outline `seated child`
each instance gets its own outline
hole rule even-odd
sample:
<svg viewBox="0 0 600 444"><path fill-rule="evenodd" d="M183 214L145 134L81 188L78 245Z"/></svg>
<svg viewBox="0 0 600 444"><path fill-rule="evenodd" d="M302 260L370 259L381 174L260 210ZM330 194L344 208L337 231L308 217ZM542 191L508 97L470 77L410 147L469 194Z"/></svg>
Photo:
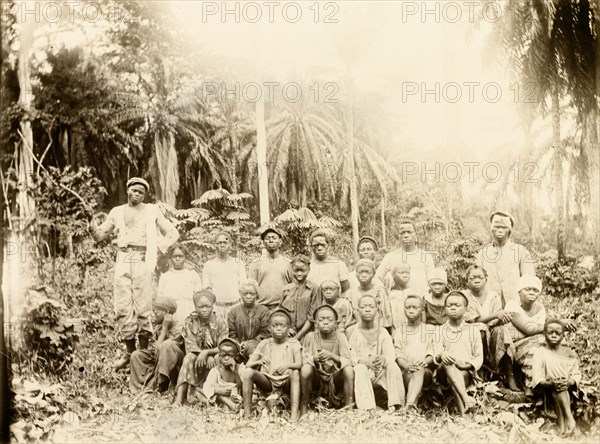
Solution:
<svg viewBox="0 0 600 444"><path fill-rule="evenodd" d="M291 420L296 421L298 417L300 394L300 381L299 372L302 366L302 346L298 340L289 337L289 332L291 321L290 315L283 309L277 309L271 313L269 320L271 338L262 340L248 360L245 368L241 372L243 391L244 417L250 417L252 409L252 396L254 384L262 391L267 392L283 389L290 392L291 404Z"/></svg>
<svg viewBox="0 0 600 444"><path fill-rule="evenodd" d="M253 352L260 341L269 337L269 327L268 320L270 313L267 307L257 303L259 285L254 279L249 279L241 282L239 289L240 294L241 304L233 306L228 314L227 319L229 338L239 342L241 350L241 356L244 362L246 361Z"/></svg>
<svg viewBox="0 0 600 444"><path fill-rule="evenodd" d="M576 353L568 347L561 344L564 337L565 328L559 319L548 319L545 323L544 330L545 344L535 350L532 359L532 373L531 388L540 389L545 394L551 394L554 401L560 436L568 436L575 431L576 424L571 409L571 399L569 391L582 381L579 365L579 359Z"/></svg>
<svg viewBox="0 0 600 444"><path fill-rule="evenodd" d="M291 325L290 334L300 340L312 329L312 325L311 321L314 309L320 305L318 291L318 287L306 279L310 270L310 259L304 255L298 255L292 260L291 265L294 282L285 286L283 290L283 297L279 307L285 309L291 316Z"/></svg>
<svg viewBox="0 0 600 444"><path fill-rule="evenodd" d="M177 304L173 298L167 297L157 297L152 306L154 319L154 341L152 350L139 349L133 352L130 359L130 389L133 393L137 393L145 387L156 388L158 392L166 392L171 382L176 382L178 370L182 362L184 354L183 349L182 325L173 317L177 310Z"/></svg>
<svg viewBox="0 0 600 444"><path fill-rule="evenodd" d="M357 288L351 288L348 292L347 297L352 304L354 311L354 316L358 321L358 302L363 295L368 294L375 298L377 308L377 312L381 317L381 326L388 329L392 328L392 317L388 294L384 286L377 281L374 281L376 269L375 263L369 259L360 259L356 265L356 273L360 286Z"/></svg>
<svg viewBox="0 0 600 444"><path fill-rule="evenodd" d="M483 347L479 329L476 325L465 322L464 317L468 303L467 297L460 291L451 291L445 299L445 305L448 321L439 328L437 340L434 345L435 353L434 363L438 366L436 373L438 382L449 385L451 389L460 414L464 415L475 406L474 399L467 394L467 387L478 379L477 372L483 363Z"/></svg>
<svg viewBox="0 0 600 444"><path fill-rule="evenodd" d="M444 269L435 268L428 277L429 293L425 295L424 321L426 324L437 325L443 325L447 320L447 316L445 310L445 300L447 292L447 275Z"/></svg>
<svg viewBox="0 0 600 444"><path fill-rule="evenodd" d="M370 295L363 295L358 302L358 324L351 327L348 333L350 349L355 375L355 382L354 387L356 404L359 409L373 409L376 405L374 386L384 389L387 393L387 403L388 409L393 410L404 405L405 400L402 374L395 362L394 348L391 337L385 328L376 325L377 311L377 303L374 297Z"/></svg>
<svg viewBox="0 0 600 444"><path fill-rule="evenodd" d="M510 312L512 315L509 323L493 328L491 332L489 345L492 364L502 373L509 388L514 391L519 390L515 368L520 369L525 379L525 391L527 395L531 395L530 385L527 380L531 378L531 359L533 350L544 343L543 331L546 318L546 309L538 300L542 287L542 281L534 275L525 274L518 279L516 287L520 298L519 302L511 300L506 304L505 311ZM575 326L572 321L564 320L563 324L568 331L575 331Z"/></svg>
<svg viewBox="0 0 600 444"><path fill-rule="evenodd" d="M242 384L239 375L239 366L236 361L237 356L239 356L241 350L239 345L235 340L228 338L224 338L218 343L219 355L219 364L210 370L203 387L203 392L206 398L211 402L215 402L227 406L230 410L235 412L239 411L242 399L240 393L242 388Z"/></svg>
<svg viewBox="0 0 600 444"><path fill-rule="evenodd" d="M349 300L340 296L340 290L341 288L338 282L331 280L325 280L320 287L320 299L323 303L331 306L336 310L338 322L337 329L339 333L345 333L348 327L355 323L352 306Z"/></svg>
<svg viewBox="0 0 600 444"><path fill-rule="evenodd" d="M422 315L424 303L422 297L410 293L404 300L404 309L407 322L399 325L395 331L394 340L396 355L396 362L402 371L404 386L406 390L406 404L409 409L416 409L416 404L424 386L430 385L432 380L432 372L430 368L433 364L434 340L437 327L422 323Z"/></svg>
<svg viewBox="0 0 600 444"><path fill-rule="evenodd" d="M205 381L209 371L218 364L218 343L227 335L227 328L224 321L216 316L213 311L216 298L213 292L209 289L204 289L194 294L193 300L196 310L187 318L182 332L186 353L177 382L177 394L175 402L179 406L187 401L188 389L189 384L195 389L200 389Z"/></svg>
<svg viewBox="0 0 600 444"><path fill-rule="evenodd" d="M167 253L172 265L171 269L161 275L158 284L158 297L165 296L171 297L176 301L178 308L174 318L183 325L186 319L194 309L193 298L194 293L202 289L200 277L196 271L184 267L185 261L188 254L186 248L182 245L176 243L170 246Z"/></svg>
<svg viewBox="0 0 600 444"><path fill-rule="evenodd" d="M319 392L322 397L328 400L331 406L339 406L341 400L336 389L343 388L343 405L352 406L353 402L354 380L354 371L352 367L348 341L345 335L337 330L338 321L338 313L331 305L323 305L315 310L315 331L309 332L305 338L303 365L300 372L301 384L301 402L300 417L307 412L313 386L320 386Z"/></svg>

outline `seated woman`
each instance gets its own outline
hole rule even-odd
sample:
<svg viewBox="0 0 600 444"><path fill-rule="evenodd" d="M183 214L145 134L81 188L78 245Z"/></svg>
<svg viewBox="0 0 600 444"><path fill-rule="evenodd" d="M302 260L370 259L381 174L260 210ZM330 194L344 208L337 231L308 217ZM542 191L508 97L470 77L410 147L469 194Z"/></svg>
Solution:
<svg viewBox="0 0 600 444"><path fill-rule="evenodd" d="M515 366L522 371L527 381L531 379L531 359L534 349L545 343L543 334L546 318L546 311L544 305L538 301L542 288L541 280L533 275L526 275L520 277L517 283L516 289L519 295L519 301L509 301L505 307L505 311L512 313L510 323L492 329L489 346L490 350L492 365L502 373L509 388L514 391L518 391L519 387L515 375ZM572 321L564 320L565 330L574 331L575 327ZM526 394L531 394L530 383L525 385ZM522 386L525 381L521 381Z"/></svg>

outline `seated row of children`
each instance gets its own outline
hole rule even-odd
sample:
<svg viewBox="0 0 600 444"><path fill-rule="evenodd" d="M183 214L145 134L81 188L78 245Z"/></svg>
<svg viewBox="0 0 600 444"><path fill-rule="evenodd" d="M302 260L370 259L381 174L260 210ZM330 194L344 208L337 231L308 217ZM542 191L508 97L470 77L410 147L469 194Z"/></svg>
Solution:
<svg viewBox="0 0 600 444"><path fill-rule="evenodd" d="M405 263L392 268L394 286L389 290L374 280L375 266L370 259L361 259L355 268L359 285L341 296L339 282L327 279L316 289L305 283L311 261L303 255L291 261L295 283L286 288L278 310L272 311L257 303L258 285L253 281L244 281L240 288L241 303L231 308L226 322L213 315L214 295L207 289L194 294L195 310L182 327L172 320L174 302L162 297L155 300L155 354L145 351L134 352L131 362L131 388L135 391L151 381L159 391L165 391L170 384L177 388L176 403L187 401L189 387L234 409L238 409L243 398L245 414L251 414L253 385L264 391L289 388L293 419L306 412L315 384L320 386L318 393L334 405L355 405L359 408L374 408L379 394L384 394L389 408L405 405L414 409L422 389L434 381L451 389L460 413L466 413L474 404L466 388L479 378L478 372L484 361L491 368L501 370L510 388L516 388L514 363L527 377L526 389L552 388L559 413L559 426L564 433L573 429L574 422L564 390L579 381L577 356L560 344L565 330L574 331L573 322L552 319L547 321L544 307L537 301L542 283L534 276L522 276L518 286L520 303L510 303L503 309L499 294L485 291L486 273L475 265L467 271L467 290L447 292L446 273L438 269L429 279L429 293L424 295L405 287L411 273Z"/></svg>

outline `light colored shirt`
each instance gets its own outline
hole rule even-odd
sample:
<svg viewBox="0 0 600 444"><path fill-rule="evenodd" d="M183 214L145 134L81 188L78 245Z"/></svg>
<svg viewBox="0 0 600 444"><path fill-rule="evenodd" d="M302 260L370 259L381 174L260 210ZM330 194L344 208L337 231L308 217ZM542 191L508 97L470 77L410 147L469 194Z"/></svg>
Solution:
<svg viewBox="0 0 600 444"><path fill-rule="evenodd" d="M411 289L408 288L404 290L395 290L393 289L388 292L392 317L392 324L394 328L398 328L402 324L407 322L406 318L405 313L404 303L406 299L406 296Z"/></svg>
<svg viewBox="0 0 600 444"><path fill-rule="evenodd" d="M472 307L476 314L476 317L485 317L493 314L498 312L502 310L502 303L500 294L494 291L489 291L485 288L483 291L486 297L486 298L482 305L479 300L473 294L470 290L463 290L469 301L469 307Z"/></svg>
<svg viewBox="0 0 600 444"><path fill-rule="evenodd" d="M546 316L546 312L545 308L541 303L535 302L540 305L541 309L537 313L532 316L525 311L520 304L520 302L512 300L514 301L510 301L506 304L505 311L522 315L536 328L542 326L545 322ZM527 336L517 329L512 323L508 323L506 326L511 334L511 338L514 340L520 339Z"/></svg>
<svg viewBox="0 0 600 444"><path fill-rule="evenodd" d="M275 305L281 302L283 288L288 284L292 282L292 273L290 263L283 255L279 254L272 259L267 251L263 250L262 256L250 264L249 268L248 277L257 281L259 285L259 294L258 303L265 305Z"/></svg>
<svg viewBox="0 0 600 444"><path fill-rule="evenodd" d="M535 275L535 265L534 256L522 245L516 243L509 239L501 248L496 243L491 243L483 247L476 255L476 264L485 269L488 275L488 280L486 286L487 290L495 291L499 293L503 299L505 305L512 300L519 300L516 285L520 277L525 274L530 274Z"/></svg>
<svg viewBox="0 0 600 444"><path fill-rule="evenodd" d="M406 252L400 248L389 253L384 257L377 270L376 278L385 283L385 278L388 272L390 272L393 266L398 263L405 263L410 265L410 278L407 287L421 290L425 292L428 291L428 277L435 267L433 259L433 254L417 247L413 252Z"/></svg>
<svg viewBox="0 0 600 444"><path fill-rule="evenodd" d="M223 261L217 257L206 262L203 269L203 285L207 288L211 288L215 295L217 304L225 304L238 302L240 297L239 292L239 288L240 282L246 279L245 265L243 261L234 257L228 257L227 260Z"/></svg>
<svg viewBox="0 0 600 444"><path fill-rule="evenodd" d="M410 364L425 360L427 356L433 356L434 352L434 342L438 327L421 323L417 326L408 325L406 322L396 327L394 335L394 344L396 357L404 359Z"/></svg>
<svg viewBox="0 0 600 444"><path fill-rule="evenodd" d="M564 346L560 346L560 350L552 350L545 345L536 349L533 354L531 371L532 375L532 388L544 381L560 379L574 380L576 384L580 384L582 376L580 370L578 357L576 353Z"/></svg>
<svg viewBox="0 0 600 444"><path fill-rule="evenodd" d="M460 326L454 327L447 322L439 327L438 335L434 343L435 357L444 352L449 354L457 360L466 362L472 365L475 371L479 370L483 363L483 345L479 326L472 324L463 321Z"/></svg>
<svg viewBox="0 0 600 444"><path fill-rule="evenodd" d="M339 259L331 257L326 259L325 261L320 261L315 259L311 262L310 269L307 279L311 281L318 287L326 280L332 280L335 282L339 282L348 281L349 273L345 263Z"/></svg>
<svg viewBox="0 0 600 444"><path fill-rule="evenodd" d="M179 321L183 324L185 320L195 308L193 301L193 294L202 289L202 284L198 273L194 270L184 268L180 270L171 269L160 276L158 287L158 297L164 296L173 298L177 304L177 309L173 316L175 320Z"/></svg>
<svg viewBox="0 0 600 444"><path fill-rule="evenodd" d="M361 332L356 324L349 333L349 338L350 354L353 365L358 364L360 360L372 360L379 355L384 355L386 359L386 365L395 365L395 355L393 341L387 330L381 327L379 330L379 345L377 341L369 342Z"/></svg>

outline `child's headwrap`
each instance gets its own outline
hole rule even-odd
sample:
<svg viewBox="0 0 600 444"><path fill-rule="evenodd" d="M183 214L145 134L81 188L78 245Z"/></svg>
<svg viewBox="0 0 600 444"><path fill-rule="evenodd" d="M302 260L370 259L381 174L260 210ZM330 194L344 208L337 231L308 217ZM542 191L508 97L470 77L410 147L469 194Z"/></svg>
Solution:
<svg viewBox="0 0 600 444"><path fill-rule="evenodd" d="M378 245L376 241L373 237L368 236L364 236L360 238L357 245L357 250L358 252L358 247L363 243L368 242L372 244L376 252L378 249Z"/></svg>
<svg viewBox="0 0 600 444"><path fill-rule="evenodd" d="M270 323L272 319L273 318L277 315L281 315L285 316L288 320L288 324L291 325L292 323L292 319L290 314L287 309L280 307L282 308L278 308L272 312L271 313L268 319Z"/></svg>
<svg viewBox="0 0 600 444"><path fill-rule="evenodd" d="M523 289L528 288L534 288L541 292L542 288L542 282L537 276L529 274L523 274L517 282L516 291L519 292Z"/></svg>
<svg viewBox="0 0 600 444"><path fill-rule="evenodd" d="M373 269L373 271L376 271L376 266L375 262L370 259L364 258L363 259L359 259L356 264L355 269L356 271L361 266L366 266Z"/></svg>
<svg viewBox="0 0 600 444"><path fill-rule="evenodd" d="M433 283L442 283L446 285L447 285L447 275L446 271L440 268L434 268L434 270L433 270L428 278L428 284L430 285Z"/></svg>
<svg viewBox="0 0 600 444"><path fill-rule="evenodd" d="M239 355L241 350L240 344L238 342L231 338L223 338L218 344L218 348L219 348L223 345L230 345L234 347L236 355Z"/></svg>
<svg viewBox="0 0 600 444"><path fill-rule="evenodd" d="M327 283L331 283L339 289L341 289L341 286L339 282L334 280L328 279L326 279L321 283L320 288L323 288L324 284Z"/></svg>
<svg viewBox="0 0 600 444"><path fill-rule="evenodd" d="M175 300L171 297L165 296L161 296L156 298L152 305L154 309L160 309L172 314L176 312L177 308L177 304Z"/></svg>
<svg viewBox="0 0 600 444"><path fill-rule="evenodd" d="M490 217L490 222L492 227L503 227L508 228L511 234L514 226L514 219L509 213L500 211L495 211L497 212L492 213Z"/></svg>
<svg viewBox="0 0 600 444"><path fill-rule="evenodd" d="M334 315L335 320L338 321L339 317L337 312L332 306L327 304L323 304L314 310L313 317L313 321L316 322L318 313L322 310L325 309L330 310Z"/></svg>

